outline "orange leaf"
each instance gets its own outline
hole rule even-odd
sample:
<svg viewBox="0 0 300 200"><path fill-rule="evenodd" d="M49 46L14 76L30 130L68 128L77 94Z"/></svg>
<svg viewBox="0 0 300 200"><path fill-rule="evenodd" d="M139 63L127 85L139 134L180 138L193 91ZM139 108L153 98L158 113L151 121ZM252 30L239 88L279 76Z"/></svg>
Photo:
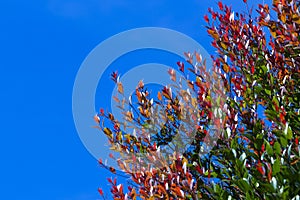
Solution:
<svg viewBox="0 0 300 200"><path fill-rule="evenodd" d="M169 69L168 72L171 77L171 80L175 82L176 80L176 74L174 69Z"/></svg>
<svg viewBox="0 0 300 200"><path fill-rule="evenodd" d="M207 31L214 39L218 40L219 39L219 35L218 34L215 30L210 29Z"/></svg>
<svg viewBox="0 0 300 200"><path fill-rule="evenodd" d="M109 118L112 122L114 119L114 118L113 114L109 113Z"/></svg>
<svg viewBox="0 0 300 200"><path fill-rule="evenodd" d="M113 96L114 101L117 101L115 102L120 103L120 101L118 97L117 96Z"/></svg>
<svg viewBox="0 0 300 200"><path fill-rule="evenodd" d="M114 173L115 175L116 171L113 167L109 167L110 172Z"/></svg>
<svg viewBox="0 0 300 200"><path fill-rule="evenodd" d="M120 81L118 84L118 92L122 94L124 93L124 89L122 83Z"/></svg>
<svg viewBox="0 0 300 200"><path fill-rule="evenodd" d="M141 79L138 84L138 88L143 89L144 85L143 81Z"/></svg>
<svg viewBox="0 0 300 200"><path fill-rule="evenodd" d="M281 20L284 24L286 21L286 16L284 12L283 12L280 17Z"/></svg>
<svg viewBox="0 0 300 200"><path fill-rule="evenodd" d="M200 55L196 52L195 54L197 62L201 63L202 62L202 58L201 55Z"/></svg>
<svg viewBox="0 0 300 200"><path fill-rule="evenodd" d="M100 120L98 116L96 115L95 114L94 119L96 123L100 123Z"/></svg>
<svg viewBox="0 0 300 200"><path fill-rule="evenodd" d="M162 96L160 92L158 92L157 97L160 101L162 100Z"/></svg>

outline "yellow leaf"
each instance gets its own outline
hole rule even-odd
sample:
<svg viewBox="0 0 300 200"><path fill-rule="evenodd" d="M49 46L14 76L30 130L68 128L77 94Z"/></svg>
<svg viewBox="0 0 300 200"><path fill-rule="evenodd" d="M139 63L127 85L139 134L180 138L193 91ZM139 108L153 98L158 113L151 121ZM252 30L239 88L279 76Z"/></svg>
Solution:
<svg viewBox="0 0 300 200"><path fill-rule="evenodd" d="M300 24L300 17L299 17L295 19L294 22L298 24Z"/></svg>
<svg viewBox="0 0 300 200"><path fill-rule="evenodd" d="M131 135L129 134L125 134L124 136L130 143L131 139Z"/></svg>
<svg viewBox="0 0 300 200"><path fill-rule="evenodd" d="M227 74L229 72L230 68L225 62L223 65L223 69Z"/></svg>
<svg viewBox="0 0 300 200"><path fill-rule="evenodd" d="M286 23L286 16L284 12L283 12L280 17L281 21L284 23Z"/></svg>
<svg viewBox="0 0 300 200"><path fill-rule="evenodd" d="M104 128L104 130L103 130L106 135L111 139L113 136L113 135L112 131L108 128Z"/></svg>
<svg viewBox="0 0 300 200"><path fill-rule="evenodd" d="M201 80L197 75L196 80L197 85L200 85L202 81Z"/></svg>
<svg viewBox="0 0 300 200"><path fill-rule="evenodd" d="M221 47L226 50L227 49L227 45L223 42L220 42Z"/></svg>
<svg viewBox="0 0 300 200"><path fill-rule="evenodd" d="M272 38L276 38L276 32L271 30L270 29L271 35L274 37Z"/></svg>
<svg viewBox="0 0 300 200"><path fill-rule="evenodd" d="M191 102L193 107L196 108L197 106L197 99L195 98L190 99L193 100Z"/></svg>

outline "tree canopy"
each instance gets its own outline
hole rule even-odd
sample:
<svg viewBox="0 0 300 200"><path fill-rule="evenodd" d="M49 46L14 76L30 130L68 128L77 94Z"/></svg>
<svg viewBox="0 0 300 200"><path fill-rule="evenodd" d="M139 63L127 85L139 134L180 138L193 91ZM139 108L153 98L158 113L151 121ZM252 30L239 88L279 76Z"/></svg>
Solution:
<svg viewBox="0 0 300 200"><path fill-rule="evenodd" d="M299 144L300 128L300 72L300 16L299 12L300 0L273 0L272 6L259 4L253 9L248 9L247 1L243 0L248 11L241 13L234 12L231 7L218 3L218 12L210 8L204 18L207 23L207 31L212 39L211 45L217 50L213 56L213 70L207 70L206 61L196 52L185 52L186 60L177 62L180 74L171 69L168 72L172 81L171 85L166 86L156 94L151 94L140 80L134 95L130 98L123 96L123 84L119 81L117 73L113 73L111 77L118 87L118 95L114 98L123 114L123 120L116 119L112 114L101 109L95 117L98 126L108 138L112 150L119 153L121 157L115 158L122 172L130 178L128 189L116 180L109 179L113 199L250 199L300 199L300 148ZM113 173L117 173L113 167L106 166L100 158L99 163ZM106 197L103 191L99 189L100 196Z"/></svg>

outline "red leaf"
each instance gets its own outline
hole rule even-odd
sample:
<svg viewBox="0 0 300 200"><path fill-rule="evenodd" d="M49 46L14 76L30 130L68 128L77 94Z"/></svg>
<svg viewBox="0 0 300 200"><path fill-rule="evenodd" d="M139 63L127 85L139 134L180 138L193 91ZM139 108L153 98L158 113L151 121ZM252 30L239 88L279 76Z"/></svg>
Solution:
<svg viewBox="0 0 300 200"><path fill-rule="evenodd" d="M240 51L243 47L244 46L240 43L238 43L238 50Z"/></svg>
<svg viewBox="0 0 300 200"><path fill-rule="evenodd" d="M163 96L164 96L168 99L172 99L172 96L170 95L172 95L169 88L165 87L164 87L162 91Z"/></svg>
<svg viewBox="0 0 300 200"><path fill-rule="evenodd" d="M216 12L212 12L212 16L214 20L216 19L217 15L217 13Z"/></svg>
<svg viewBox="0 0 300 200"><path fill-rule="evenodd" d="M265 145L263 144L261 148L262 154L265 150Z"/></svg>
<svg viewBox="0 0 300 200"><path fill-rule="evenodd" d="M182 72L184 72L184 63L182 62L177 62L178 67L179 65L179 70Z"/></svg>
<svg viewBox="0 0 300 200"><path fill-rule="evenodd" d="M114 129L117 131L120 129L118 124L116 124L118 123L114 124Z"/></svg>
<svg viewBox="0 0 300 200"><path fill-rule="evenodd" d="M264 167L263 169L262 164L259 160L258 163L256 167L256 168L263 176L265 174Z"/></svg>
<svg viewBox="0 0 300 200"><path fill-rule="evenodd" d="M111 178L107 178L108 182L112 184L113 183Z"/></svg>
<svg viewBox="0 0 300 200"><path fill-rule="evenodd" d="M251 73L254 74L255 69L253 65L251 68Z"/></svg>
<svg viewBox="0 0 300 200"><path fill-rule="evenodd" d="M267 176L268 176L268 180L271 181L272 175L272 168L270 164L268 163L267 162L268 170L269 170Z"/></svg>
<svg viewBox="0 0 300 200"><path fill-rule="evenodd" d="M100 188L98 188L98 191L101 196L103 196L103 190Z"/></svg>
<svg viewBox="0 0 300 200"><path fill-rule="evenodd" d="M283 113L280 113L280 118L281 122L285 123L285 118Z"/></svg>
<svg viewBox="0 0 300 200"><path fill-rule="evenodd" d="M118 72L116 71L111 74L111 79L115 82L117 82L118 76Z"/></svg>
<svg viewBox="0 0 300 200"><path fill-rule="evenodd" d="M203 174L202 170L198 164L196 167L196 170L201 174Z"/></svg>
<svg viewBox="0 0 300 200"><path fill-rule="evenodd" d="M261 167L257 167L257 170L263 175L264 175L264 171L262 167L260 166Z"/></svg>
<svg viewBox="0 0 300 200"><path fill-rule="evenodd" d="M209 23L209 19L207 15L206 16L205 14L204 19L207 23Z"/></svg>
<svg viewBox="0 0 300 200"><path fill-rule="evenodd" d="M223 11L223 5L221 1L218 2L219 9Z"/></svg>
<svg viewBox="0 0 300 200"><path fill-rule="evenodd" d="M104 114L104 109L102 108L101 107L100 112L101 116L105 115Z"/></svg>

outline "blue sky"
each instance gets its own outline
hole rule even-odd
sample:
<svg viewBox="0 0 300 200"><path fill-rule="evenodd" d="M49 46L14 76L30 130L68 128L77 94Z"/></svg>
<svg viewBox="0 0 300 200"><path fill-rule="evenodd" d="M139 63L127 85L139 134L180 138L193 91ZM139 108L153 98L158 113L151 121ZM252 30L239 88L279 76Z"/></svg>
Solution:
<svg viewBox="0 0 300 200"><path fill-rule="evenodd" d="M203 16L206 12L208 7L216 6L216 1L203 1L199 0L183 1L166 0L154 1L122 0L118 1L100 0L52 0L26 1L10 0L0 2L0 56L1 60L0 69L0 101L1 105L0 120L1 127L0 152L1 157L0 172L0 199L60 199L67 200L100 199L96 189L100 187L107 189L106 177L111 176L109 172L99 167L96 160L85 148L79 138L74 125L72 114L72 93L74 81L81 64L90 51L102 41L120 32L134 28L151 26L169 28L183 33L195 39L212 54L214 50L209 46L210 40L205 30ZM121 58L110 67L107 74L116 69L127 71L134 63L142 64L146 59L149 63L152 58L171 65L179 61L171 58L166 54L161 59L158 52L147 52L130 55L126 58ZM100 84L106 81L102 80L99 84L96 98L98 107L106 105L105 92L110 92L112 85L104 86ZM243 4L238 1L233 7L240 9ZM91 126L94 124L91 115Z"/></svg>

